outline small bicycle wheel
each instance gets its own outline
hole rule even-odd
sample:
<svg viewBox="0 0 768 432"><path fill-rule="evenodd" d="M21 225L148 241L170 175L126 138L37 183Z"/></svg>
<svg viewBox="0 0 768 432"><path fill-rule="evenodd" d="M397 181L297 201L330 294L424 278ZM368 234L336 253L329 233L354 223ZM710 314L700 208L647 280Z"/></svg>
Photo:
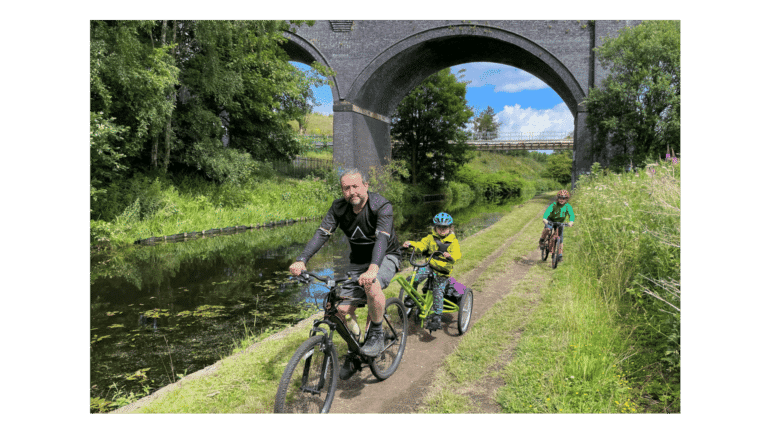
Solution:
<svg viewBox="0 0 768 432"><path fill-rule="evenodd" d="M560 237L557 237L556 241L552 243L554 244L552 254L552 268L556 270L559 260L559 251L560 247L561 239Z"/></svg>
<svg viewBox="0 0 768 432"><path fill-rule="evenodd" d="M380 380L385 380L393 374L399 365L405 350L407 338L408 324L408 318L405 307L401 300L394 298L388 298L385 305L383 325L385 349L373 361L370 366L373 374Z"/></svg>
<svg viewBox="0 0 768 432"><path fill-rule="evenodd" d="M473 291L468 287L461 299L459 303L458 320L458 326L459 334L462 334L466 333L469 327L473 306Z"/></svg>
<svg viewBox="0 0 768 432"><path fill-rule="evenodd" d="M281 378L276 396L274 413L328 413L333 400L339 377L339 365L335 348L327 339L325 335L316 335L305 341L297 350L289 362Z"/></svg>

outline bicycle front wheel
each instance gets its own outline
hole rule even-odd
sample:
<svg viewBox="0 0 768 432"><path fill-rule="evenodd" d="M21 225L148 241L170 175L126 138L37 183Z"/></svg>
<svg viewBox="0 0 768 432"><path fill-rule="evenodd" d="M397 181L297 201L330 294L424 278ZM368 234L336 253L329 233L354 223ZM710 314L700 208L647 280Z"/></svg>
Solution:
<svg viewBox="0 0 768 432"><path fill-rule="evenodd" d="M274 413L328 413L333 400L339 377L339 365L336 350L324 335L316 335L304 342L297 350L288 363L280 381L276 397L274 409Z"/></svg>
<svg viewBox="0 0 768 432"><path fill-rule="evenodd" d="M541 248L541 255L542 261L546 261L549 253L549 236L547 236L545 240L544 244Z"/></svg>
<svg viewBox="0 0 768 432"><path fill-rule="evenodd" d="M551 260L553 269L556 269L559 261L559 254L561 239L560 237L557 237L556 241L553 242L552 258Z"/></svg>
<svg viewBox="0 0 768 432"><path fill-rule="evenodd" d="M370 366L374 376L380 380L385 380L393 374L399 365L405 350L407 338L408 326L408 316L404 305L401 300L394 298L388 298L385 304L384 317L382 324L384 332L385 349L373 361Z"/></svg>

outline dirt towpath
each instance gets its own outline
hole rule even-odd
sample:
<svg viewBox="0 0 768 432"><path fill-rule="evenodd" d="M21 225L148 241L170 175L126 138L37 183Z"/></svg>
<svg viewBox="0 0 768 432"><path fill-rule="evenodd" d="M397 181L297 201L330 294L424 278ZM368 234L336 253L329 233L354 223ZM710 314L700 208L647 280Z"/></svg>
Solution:
<svg viewBox="0 0 768 432"><path fill-rule="evenodd" d="M434 378L434 371L447 355L453 352L461 340L456 323L457 313L443 315L443 329L430 333L426 330L411 324L406 350L401 363L396 372L388 379L380 382L371 373L368 367L348 380L339 382L330 413L412 413L417 411ZM484 288L482 292L475 292L473 312L470 323L470 333L472 324L482 317L492 306L509 292L515 281L521 280L536 262L539 252L532 243L531 251L524 260L518 261L513 265L499 271ZM508 240L471 272L461 277L461 282L470 287L518 237L519 233ZM492 412L494 404L484 404Z"/></svg>

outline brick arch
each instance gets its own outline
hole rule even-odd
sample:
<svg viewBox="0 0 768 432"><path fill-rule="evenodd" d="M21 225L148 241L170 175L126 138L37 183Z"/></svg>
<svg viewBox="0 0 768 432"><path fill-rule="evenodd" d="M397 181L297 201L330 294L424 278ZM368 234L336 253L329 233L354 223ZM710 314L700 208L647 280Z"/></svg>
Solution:
<svg viewBox="0 0 768 432"><path fill-rule="evenodd" d="M316 61L326 67L330 68L330 64L323 54L311 43L304 38L294 33L284 32L283 34L288 40L282 47L289 56L291 61L296 61L310 65ZM336 77L331 77L332 84L331 89L334 102L339 101L338 85L336 81Z"/></svg>
<svg viewBox="0 0 768 432"><path fill-rule="evenodd" d="M585 98L585 92L571 73L558 58L529 39L507 30L484 25L445 25L410 35L392 45L373 59L357 76L346 95L346 100L368 110L387 116L393 115L397 105L410 91L431 74L447 67L470 62L490 62L504 64L522 69L540 79L558 93L576 118L579 103Z"/></svg>

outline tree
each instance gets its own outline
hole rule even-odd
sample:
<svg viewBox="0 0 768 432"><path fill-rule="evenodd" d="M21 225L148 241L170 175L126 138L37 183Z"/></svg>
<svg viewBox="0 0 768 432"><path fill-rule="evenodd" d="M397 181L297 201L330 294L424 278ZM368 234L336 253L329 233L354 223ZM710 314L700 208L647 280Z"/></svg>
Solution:
<svg viewBox="0 0 768 432"><path fill-rule="evenodd" d="M470 159L466 142L467 134L463 129L473 114L466 101L466 84L458 82L449 69L444 69L430 76L417 86L400 102L393 117L391 133L394 139L402 144L393 148L393 157L407 162L410 166L412 183L421 182L436 184L442 179L446 181L451 179L458 168Z"/></svg>
<svg viewBox="0 0 768 432"><path fill-rule="evenodd" d="M165 127L173 111L173 102L166 97L173 92L178 80L179 71L168 52L169 47L156 42L152 33L156 23L152 21L126 21L116 22L92 21L90 26L91 38L91 113L98 113L98 117L92 114L92 130L96 118L110 118L110 123L126 129L120 142L112 141L116 151L126 156L126 163L130 165L147 153L147 144L156 140ZM150 162L156 164L156 159Z"/></svg>
<svg viewBox="0 0 768 432"><path fill-rule="evenodd" d="M498 130L502 122L496 120L494 110L489 106L474 118L473 123L473 133L478 137L482 139L493 140L498 136Z"/></svg>
<svg viewBox="0 0 768 432"><path fill-rule="evenodd" d="M303 145L287 123L304 116L311 108L307 101L312 95L311 86L324 84L328 71L313 65L318 73L307 76L288 64L288 57L280 45L287 40L282 34L308 22L264 21L90 21L91 75L90 101L92 140L92 187L144 170L198 171L217 181L236 180L248 174L253 166L253 160L286 159L298 153ZM101 131L94 139L93 131Z"/></svg>
<svg viewBox="0 0 768 432"><path fill-rule="evenodd" d="M546 160L546 175L561 184L568 184L571 180L571 172L573 161L573 150L564 150L562 151L554 151L552 155L548 156Z"/></svg>
<svg viewBox="0 0 768 432"><path fill-rule="evenodd" d="M631 161L636 165L641 164L648 157L655 158L666 153L667 149L680 152L680 21L646 21L635 27L623 29L618 37L608 40L600 47L595 50L603 67L610 65L610 75L602 82L602 87L591 89L585 103L588 111L587 125L593 135L592 156L599 159L609 156L609 147L618 150L619 154L612 156L612 166L623 166Z"/></svg>

